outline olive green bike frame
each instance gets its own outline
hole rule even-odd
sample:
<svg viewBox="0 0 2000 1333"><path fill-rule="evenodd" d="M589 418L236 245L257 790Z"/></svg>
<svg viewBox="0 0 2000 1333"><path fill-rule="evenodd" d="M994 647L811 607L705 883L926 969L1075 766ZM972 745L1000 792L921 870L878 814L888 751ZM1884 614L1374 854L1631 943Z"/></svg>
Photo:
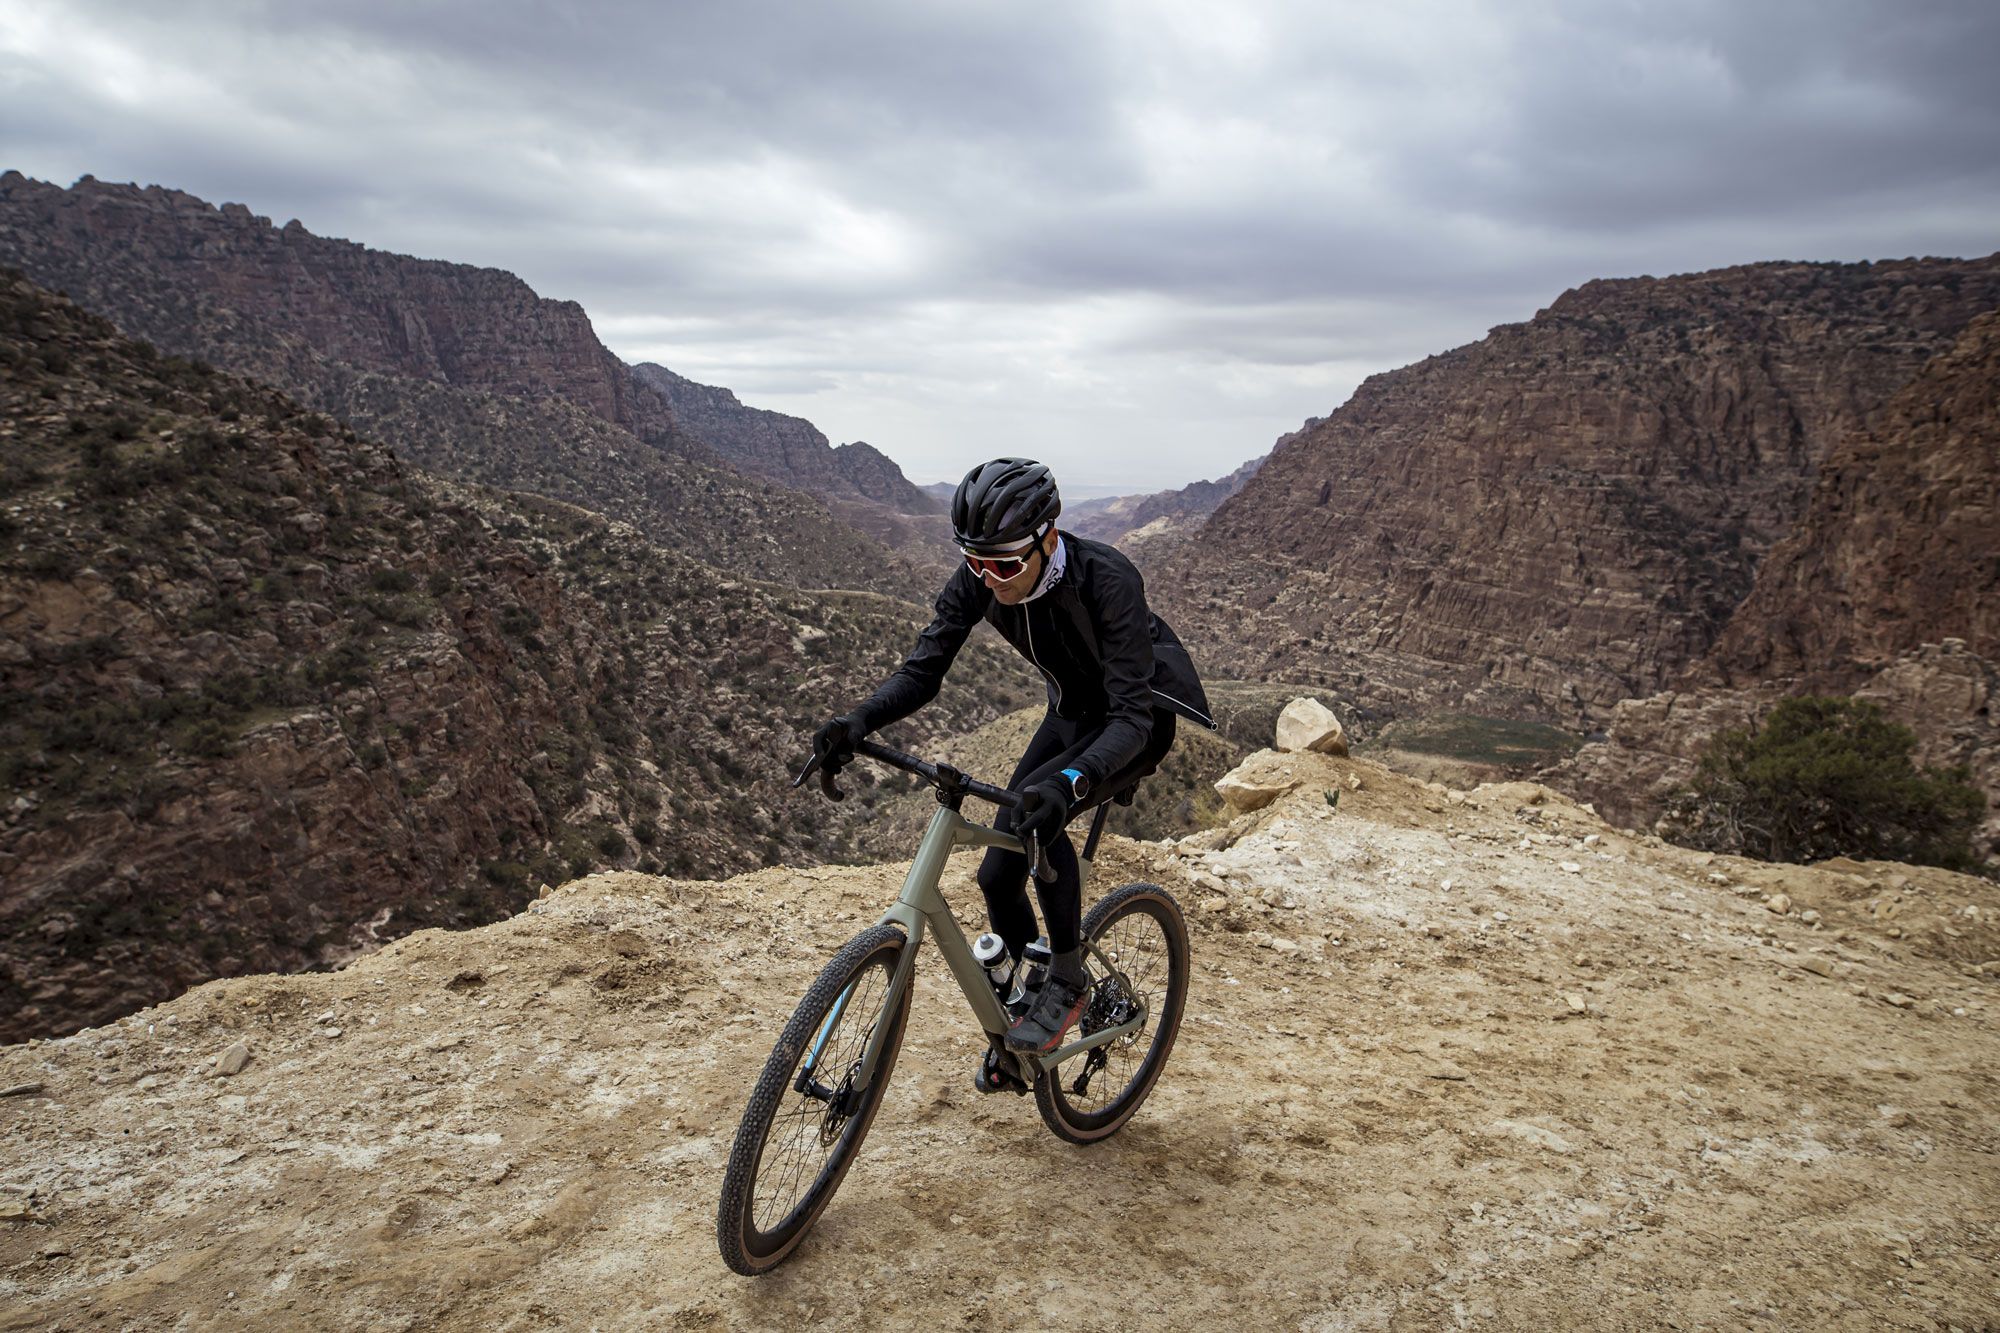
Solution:
<svg viewBox="0 0 2000 1333"><path fill-rule="evenodd" d="M991 1035L1004 1034L1011 1022L985 970L979 965L939 887L949 855L962 846L996 847L1028 854L1021 838L966 820L960 812L942 804L929 824L896 903L880 918L880 924L896 924L906 931L908 943L892 977L880 1013L889 1016L913 982L915 962L927 927L981 1026ZM1089 1034L1046 1054L1012 1051L1028 1077L1053 1070L1061 1063L1092 1048L1105 1045L1143 1026L1148 1016L1143 1009L1127 1022ZM853 1087L870 1087L891 1025L877 1020ZM839 997L820 1030L807 1061L808 1072L817 1065L821 1047L842 1016L852 987ZM1117 971L1092 941L1082 943L1106 971ZM1087 885L1092 863L1079 855L1081 882Z"/></svg>

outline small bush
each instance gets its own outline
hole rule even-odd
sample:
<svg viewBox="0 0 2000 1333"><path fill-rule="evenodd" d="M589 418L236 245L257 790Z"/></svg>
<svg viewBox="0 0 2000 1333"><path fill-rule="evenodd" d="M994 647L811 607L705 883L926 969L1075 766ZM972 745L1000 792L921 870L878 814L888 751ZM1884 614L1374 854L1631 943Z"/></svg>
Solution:
<svg viewBox="0 0 2000 1333"><path fill-rule="evenodd" d="M1681 844L1767 860L1800 863L1844 856L1969 869L1978 863L1968 838L1984 812L1985 801L1965 768L1917 770L1911 759L1916 737L1906 728L1889 721L1878 705L1849 698L1805 696L1782 701L1760 726L1719 732L1703 757L1691 786L1672 797L1660 831Z"/></svg>

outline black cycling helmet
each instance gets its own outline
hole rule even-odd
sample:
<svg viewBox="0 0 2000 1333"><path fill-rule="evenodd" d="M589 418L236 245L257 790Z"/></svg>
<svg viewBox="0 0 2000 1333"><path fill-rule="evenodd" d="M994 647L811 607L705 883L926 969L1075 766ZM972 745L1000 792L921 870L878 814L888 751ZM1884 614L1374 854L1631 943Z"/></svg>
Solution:
<svg viewBox="0 0 2000 1333"><path fill-rule="evenodd" d="M1035 461L1016 458L999 458L976 466L965 475L953 498L951 514L955 539L961 547L977 551L1006 549L1040 536L1046 525L1053 524L1062 509L1058 489L1048 467Z"/></svg>

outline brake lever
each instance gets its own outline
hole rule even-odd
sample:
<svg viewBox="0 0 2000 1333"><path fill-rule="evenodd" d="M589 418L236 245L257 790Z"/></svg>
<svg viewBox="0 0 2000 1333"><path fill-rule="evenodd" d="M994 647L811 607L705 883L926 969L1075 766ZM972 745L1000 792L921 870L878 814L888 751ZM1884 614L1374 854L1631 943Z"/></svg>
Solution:
<svg viewBox="0 0 2000 1333"><path fill-rule="evenodd" d="M796 789L803 785L807 779L817 771L820 776L820 784L823 792L830 800L839 801L844 799L845 793L835 785L835 771L825 767L821 756L815 753L791 783L792 789Z"/></svg>
<svg viewBox="0 0 2000 1333"><path fill-rule="evenodd" d="M1048 863L1043 851L1038 833L1031 832L1023 839L1024 849L1029 857L1031 874L1040 883L1047 884L1055 882L1056 872ZM1024 793L1018 812L1024 816L1039 807L1040 799L1034 792Z"/></svg>
<svg viewBox="0 0 2000 1333"><path fill-rule="evenodd" d="M1043 855L1039 836L1031 832L1026 840L1032 876L1039 882L1045 884L1053 883L1056 878L1056 872Z"/></svg>

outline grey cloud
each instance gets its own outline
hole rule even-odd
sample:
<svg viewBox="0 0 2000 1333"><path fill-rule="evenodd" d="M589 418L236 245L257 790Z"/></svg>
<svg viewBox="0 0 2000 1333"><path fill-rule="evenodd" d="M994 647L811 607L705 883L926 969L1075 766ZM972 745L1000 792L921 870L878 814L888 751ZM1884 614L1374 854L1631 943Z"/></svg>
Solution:
<svg viewBox="0 0 2000 1333"><path fill-rule="evenodd" d="M1246 4L1195 10L1128 0L1089 6L699 4L359 3L328 6L195 0L171 8L93 0L14 0L23 21L0 33L0 164L63 181L82 173L168 184L372 246L507 268L547 295L582 301L614 348L813 416L830 433L962 470L974 451L1024 429L1165 485L1225 472L1304 416L1329 411L1361 376L1472 339L1593 277L1672 272L1766 259L1986 252L2000 243L2000 81L1990 77L2000 14L1991 4L1875 0L1423 6Z"/></svg>

